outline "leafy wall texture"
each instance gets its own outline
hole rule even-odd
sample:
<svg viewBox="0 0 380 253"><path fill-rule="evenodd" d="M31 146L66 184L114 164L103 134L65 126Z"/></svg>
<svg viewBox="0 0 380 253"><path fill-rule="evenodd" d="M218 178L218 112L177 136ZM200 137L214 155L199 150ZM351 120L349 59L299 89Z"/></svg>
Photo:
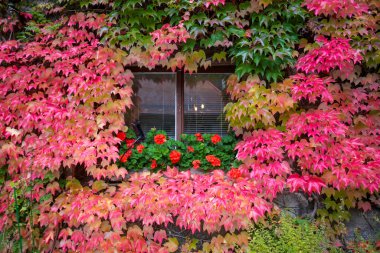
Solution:
<svg viewBox="0 0 380 253"><path fill-rule="evenodd" d="M202 244L204 251L225 252L246 249L248 235L240 230L261 219L274 208L273 200L283 191L302 192L316 204L318 222L325 224L327 235L334 236L345 232L343 221L349 219L348 208L360 208L366 211L379 204L380 169L379 132L379 2L370 0L288 1L272 0L232 1L215 0L187 1L60 0L57 4L19 2L13 5L7 1L0 5L1 42L0 47L0 183L0 232L9 240L0 246L5 252L19 248L30 251L55 252L68 251L91 252L155 252L196 251L201 245L190 238L179 247L178 239L171 235L168 227L176 225L195 234L200 231L207 233L225 232ZM117 166L120 143L117 133L125 130L123 116L131 106L133 75L128 69L131 65L151 69L159 67L173 71L181 69L191 73L227 59L235 65L235 74L229 77L227 89L232 101L225 107L226 118L239 139L236 149L240 168L224 168L228 173L217 170L209 174L194 174L169 168L165 172L132 174ZM66 175L76 167L82 167L94 180L84 187L74 178ZM116 187L105 182L112 177L125 178L124 182Z"/></svg>

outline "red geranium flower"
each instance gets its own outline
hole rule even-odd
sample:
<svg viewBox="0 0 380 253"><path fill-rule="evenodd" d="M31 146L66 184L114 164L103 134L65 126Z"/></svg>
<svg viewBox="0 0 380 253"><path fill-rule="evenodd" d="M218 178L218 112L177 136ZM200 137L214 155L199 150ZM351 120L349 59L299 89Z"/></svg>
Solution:
<svg viewBox="0 0 380 253"><path fill-rule="evenodd" d="M198 133L195 134L197 141L198 141L202 142L203 140L202 134Z"/></svg>
<svg viewBox="0 0 380 253"><path fill-rule="evenodd" d="M216 134L211 137L211 142L214 144L216 144L222 140L220 136Z"/></svg>
<svg viewBox="0 0 380 253"><path fill-rule="evenodd" d="M152 168L150 169L155 169L157 166L157 161L154 159L153 159L150 167Z"/></svg>
<svg viewBox="0 0 380 253"><path fill-rule="evenodd" d="M135 141L134 139L125 139L126 144L128 148L131 148L133 145Z"/></svg>
<svg viewBox="0 0 380 253"><path fill-rule="evenodd" d="M166 136L162 134L158 134L154 136L154 142L157 144L161 145L166 142Z"/></svg>
<svg viewBox="0 0 380 253"><path fill-rule="evenodd" d="M198 169L199 168L201 163L200 160L194 160L192 163L194 169Z"/></svg>
<svg viewBox="0 0 380 253"><path fill-rule="evenodd" d="M126 137L126 134L123 132L119 131L117 134L117 138L118 138L122 141L124 141Z"/></svg>
<svg viewBox="0 0 380 253"><path fill-rule="evenodd" d="M169 157L173 165L174 164L175 164L179 162L181 158L181 153L178 151L174 150L170 152Z"/></svg>
<svg viewBox="0 0 380 253"><path fill-rule="evenodd" d="M132 150L127 150L129 151L125 151L127 152L121 155L120 156L119 158L120 162L125 163L131 155L132 154Z"/></svg>
<svg viewBox="0 0 380 253"><path fill-rule="evenodd" d="M144 145L141 144L136 147L138 153L142 153L144 148L145 148Z"/></svg>
<svg viewBox="0 0 380 253"><path fill-rule="evenodd" d="M194 152L194 148L192 146L188 146L187 149L188 152Z"/></svg>
<svg viewBox="0 0 380 253"><path fill-rule="evenodd" d="M227 174L230 178L235 179L236 179L242 176L242 175L241 171L237 168L232 168Z"/></svg>
<svg viewBox="0 0 380 253"><path fill-rule="evenodd" d="M213 155L208 155L207 154L206 159L213 167L217 167L221 166L221 162L219 158L218 158Z"/></svg>

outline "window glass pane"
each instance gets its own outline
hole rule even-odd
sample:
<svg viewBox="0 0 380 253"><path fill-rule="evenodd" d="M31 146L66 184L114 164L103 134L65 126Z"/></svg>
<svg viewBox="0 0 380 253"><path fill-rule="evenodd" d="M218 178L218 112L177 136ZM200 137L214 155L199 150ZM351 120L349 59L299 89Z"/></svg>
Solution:
<svg viewBox="0 0 380 253"><path fill-rule="evenodd" d="M142 128L146 134L152 127L161 130L165 130L170 137L174 138L175 134L175 103L176 81L176 73L141 72L138 73L134 73L135 77L134 82L136 95L135 104L138 113L137 117L141 123Z"/></svg>
<svg viewBox="0 0 380 253"><path fill-rule="evenodd" d="M228 98L225 92L227 79L230 74L228 73L199 73L197 74L185 74L184 105L184 131L186 134L203 133L213 133L223 135L227 134L228 124L225 120L223 109L228 101Z"/></svg>

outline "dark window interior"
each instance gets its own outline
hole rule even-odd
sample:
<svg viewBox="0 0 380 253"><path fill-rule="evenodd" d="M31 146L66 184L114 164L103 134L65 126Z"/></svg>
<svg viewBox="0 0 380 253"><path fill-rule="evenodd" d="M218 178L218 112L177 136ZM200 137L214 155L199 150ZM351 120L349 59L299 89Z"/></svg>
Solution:
<svg viewBox="0 0 380 253"><path fill-rule="evenodd" d="M189 74L182 71L173 72L157 71L134 71L134 92L135 90L134 103L135 107L128 117L133 120L139 119L144 132L148 132L152 128L166 131L169 137L178 138L180 134L184 133L188 134L201 133L213 133L221 135L226 135L228 128L228 124L225 120L223 109L228 102L228 97L225 91L227 78L233 71L222 68L218 71Z"/></svg>
<svg viewBox="0 0 380 253"><path fill-rule="evenodd" d="M139 112L137 117L140 122L144 132L148 132L152 128L163 130L165 130L170 137L175 137L175 116L176 108L175 110L176 82L176 73L168 73L143 72L139 73L135 73L134 83L137 96L135 100L135 109Z"/></svg>
<svg viewBox="0 0 380 253"><path fill-rule="evenodd" d="M185 74L184 83L184 133L188 134L201 133L214 133L224 135L227 133L228 125L224 118L223 109L228 101L228 99L225 91L227 78L231 74L221 73L201 73L197 74Z"/></svg>

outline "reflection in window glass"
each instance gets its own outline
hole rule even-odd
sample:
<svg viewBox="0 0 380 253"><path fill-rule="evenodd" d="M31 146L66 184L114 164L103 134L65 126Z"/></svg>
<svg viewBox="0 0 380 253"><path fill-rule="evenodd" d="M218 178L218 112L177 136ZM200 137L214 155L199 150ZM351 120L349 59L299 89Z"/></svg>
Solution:
<svg viewBox="0 0 380 253"><path fill-rule="evenodd" d="M184 133L188 134L201 133L213 133L221 135L226 135L228 128L228 124L225 120L223 109L228 101L227 96L225 92L227 79L230 74L226 73L200 73L198 74L185 74L184 106Z"/></svg>
<svg viewBox="0 0 380 253"><path fill-rule="evenodd" d="M141 73L135 73L134 82L137 96L135 100L135 105L138 113L137 117L141 123L144 133L148 132L152 127L160 130L165 130L170 137L174 138L175 134L175 103L176 81L176 73L139 72Z"/></svg>

